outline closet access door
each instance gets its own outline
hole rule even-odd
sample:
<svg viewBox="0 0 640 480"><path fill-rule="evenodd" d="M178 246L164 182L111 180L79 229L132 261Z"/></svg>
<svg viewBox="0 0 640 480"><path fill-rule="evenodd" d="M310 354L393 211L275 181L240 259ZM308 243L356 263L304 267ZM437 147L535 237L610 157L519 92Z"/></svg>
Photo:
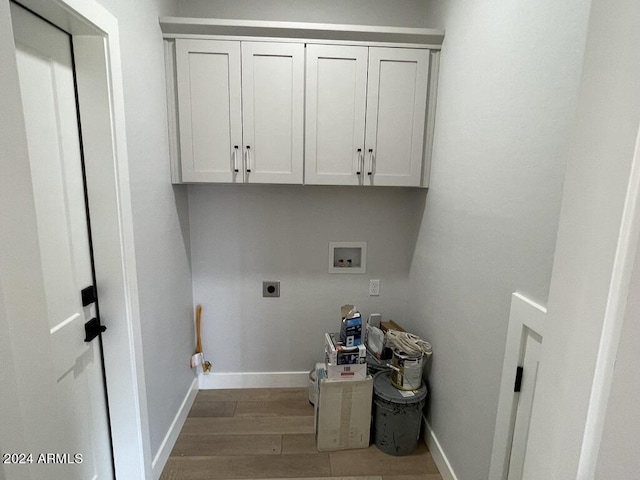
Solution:
<svg viewBox="0 0 640 480"><path fill-rule="evenodd" d="M27 223L33 223L34 241L27 241L25 248L41 267L43 295L33 292L30 285L22 285L18 302L33 306L41 312L19 326L21 335L31 340L31 350L17 353L16 360L31 365L37 376L21 379L21 400L24 404L23 433L29 445L29 451L19 452L4 466L9 478L51 478L104 480L114 477L110 432L101 347L101 326L92 262L88 209L85 202L84 172L74 76L73 54L70 35L15 4L10 3L16 47L16 56L28 149L31 184L20 187L32 190L33 216L29 207L14 213Z"/></svg>

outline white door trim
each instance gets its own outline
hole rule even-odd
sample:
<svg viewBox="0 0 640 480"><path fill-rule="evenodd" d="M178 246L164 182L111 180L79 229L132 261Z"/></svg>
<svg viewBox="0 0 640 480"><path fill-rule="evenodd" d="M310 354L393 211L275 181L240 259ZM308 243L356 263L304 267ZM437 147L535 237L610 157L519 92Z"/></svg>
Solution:
<svg viewBox="0 0 640 480"><path fill-rule="evenodd" d="M117 478L152 479L151 457L141 339L136 267L130 194L119 35L117 20L94 0L53 0L49 2L34 0L19 0L22 4L72 35L75 53L83 139L94 243L94 251L102 321L109 329L103 338L106 375ZM3 97L19 98L15 54L13 60L2 58L3 73L0 77L0 91ZM11 29L0 29L0 52L4 53L15 48ZM22 134L9 139L9 150L26 156L26 137ZM10 25L8 0L0 0L0 25ZM2 119L3 127L12 121L20 124L14 129L24 131L23 118Z"/></svg>
<svg viewBox="0 0 640 480"><path fill-rule="evenodd" d="M593 382L591 391L577 473L577 478L585 479L594 477L613 379L614 371L625 315L634 262L638 251L640 234L640 130L639 128L635 147L622 215L620 230L613 266L607 299Z"/></svg>
<svg viewBox="0 0 640 480"><path fill-rule="evenodd" d="M511 447L513 423L515 419L517 403L514 391L514 384L516 369L520 357L523 334L527 329L534 331L544 339L546 309L518 293L513 293L512 297L503 369L491 459L489 476L489 480L503 480L507 478L508 469Z"/></svg>

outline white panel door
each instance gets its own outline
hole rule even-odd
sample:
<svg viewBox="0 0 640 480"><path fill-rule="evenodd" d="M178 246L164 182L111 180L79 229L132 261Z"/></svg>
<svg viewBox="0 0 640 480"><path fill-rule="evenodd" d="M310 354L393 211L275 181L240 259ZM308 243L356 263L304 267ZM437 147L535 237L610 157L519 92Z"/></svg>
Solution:
<svg viewBox="0 0 640 480"><path fill-rule="evenodd" d="M386 48L370 47L369 52L365 152L365 185L419 186L421 181L429 68L429 51L424 49Z"/></svg>
<svg viewBox="0 0 640 480"><path fill-rule="evenodd" d="M242 128L240 43L236 41L225 41L176 39L176 49L178 114L182 178L184 182L243 182L243 177L241 168Z"/></svg>
<svg viewBox="0 0 640 480"><path fill-rule="evenodd" d="M304 135L303 128L304 104L304 45L290 43L242 42L243 155L245 183L266 183L303 184L303 175Z"/></svg>
<svg viewBox="0 0 640 480"><path fill-rule="evenodd" d="M80 292L84 287L93 285L93 279L85 203L70 36L12 3L11 5L22 101L24 112L38 235L39 252L45 289L47 318L36 319L23 328L43 330L50 334L33 338L46 338L45 344L33 344L33 351L24 353L27 357L17 360L34 362L34 368L43 361L53 365L51 387L32 385L31 389L40 399L40 408L45 409L56 426L43 426L41 431L26 433L40 446L33 445L33 463L39 453L69 454L60 458L62 464L44 466L45 478L76 479L112 479L111 450L99 339L85 343L85 323L96 315L95 303L83 308ZM40 352L52 351L52 358L44 358ZM51 439L52 431L46 428L55 429L55 438Z"/></svg>
<svg viewBox="0 0 640 480"><path fill-rule="evenodd" d="M362 184L363 174L367 71L368 47L308 45L307 52L305 167L305 184L354 185Z"/></svg>
<svg viewBox="0 0 640 480"><path fill-rule="evenodd" d="M535 393L542 342L542 337L527 327L524 331L524 336L520 364L523 368L520 391L517 395L517 407L514 424L507 480L521 480L523 473L531 415Z"/></svg>

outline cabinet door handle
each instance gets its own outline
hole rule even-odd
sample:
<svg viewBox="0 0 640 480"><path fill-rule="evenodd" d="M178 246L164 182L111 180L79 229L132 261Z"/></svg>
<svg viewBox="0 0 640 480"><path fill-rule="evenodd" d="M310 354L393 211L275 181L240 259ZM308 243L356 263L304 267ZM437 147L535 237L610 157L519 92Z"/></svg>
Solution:
<svg viewBox="0 0 640 480"><path fill-rule="evenodd" d="M369 164L368 175L371 176L373 175L374 163L374 158L373 149L369 149L368 151L370 156L369 159Z"/></svg>
<svg viewBox="0 0 640 480"><path fill-rule="evenodd" d="M234 173L238 173L239 172L238 161L238 149L239 149L238 145L235 145L234 147L233 158L233 169Z"/></svg>
<svg viewBox="0 0 640 480"><path fill-rule="evenodd" d="M358 155L358 169L356 173L357 175L361 175L364 167L364 157L362 153L362 149L358 147L357 151Z"/></svg>
<svg viewBox="0 0 640 480"><path fill-rule="evenodd" d="M251 173L251 161L250 150L250 146L246 146L246 171L247 173Z"/></svg>

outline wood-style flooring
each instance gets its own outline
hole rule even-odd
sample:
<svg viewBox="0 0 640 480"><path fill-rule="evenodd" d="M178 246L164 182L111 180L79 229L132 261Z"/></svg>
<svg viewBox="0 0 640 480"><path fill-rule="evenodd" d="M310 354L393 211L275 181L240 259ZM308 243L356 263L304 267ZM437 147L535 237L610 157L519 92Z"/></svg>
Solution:
<svg viewBox="0 0 640 480"><path fill-rule="evenodd" d="M366 449L331 452L318 452L315 446L313 408L308 401L308 390L303 388L204 390L199 393L162 474L161 480L264 479L290 479L297 478L311 480L335 479L350 480L442 480L426 446L421 442L417 451L412 456L396 457L383 453L373 445Z"/></svg>

